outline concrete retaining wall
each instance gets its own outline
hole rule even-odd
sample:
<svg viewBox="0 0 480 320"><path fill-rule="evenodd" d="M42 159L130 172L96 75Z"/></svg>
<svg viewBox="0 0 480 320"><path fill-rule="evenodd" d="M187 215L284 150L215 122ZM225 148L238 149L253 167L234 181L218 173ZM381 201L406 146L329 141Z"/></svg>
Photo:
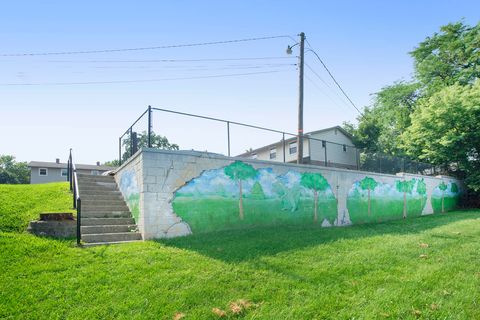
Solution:
<svg viewBox="0 0 480 320"><path fill-rule="evenodd" d="M299 165L249 159L241 159L203 152L142 149L117 170L115 177L129 207L132 211L144 239L165 238L224 229L242 228L259 225L292 224L317 224L324 227L383 221L447 211L455 207L462 189L462 183L451 177L432 177L408 174L390 175L305 165Z"/></svg>

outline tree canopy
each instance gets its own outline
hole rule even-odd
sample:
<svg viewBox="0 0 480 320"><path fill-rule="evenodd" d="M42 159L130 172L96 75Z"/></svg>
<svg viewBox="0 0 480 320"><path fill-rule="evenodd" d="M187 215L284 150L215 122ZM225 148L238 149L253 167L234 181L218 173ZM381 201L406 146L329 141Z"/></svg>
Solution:
<svg viewBox="0 0 480 320"><path fill-rule="evenodd" d="M384 87L374 95L373 103L366 107L363 114L357 118L358 124L345 123L344 127L354 138L354 143L359 147L364 148L369 152L378 152L393 155L407 155L414 159L430 163L442 168L445 173L455 175L460 178L465 178L467 187L480 192L480 80L480 27L480 23L474 26L470 26L461 21L443 26L435 33L418 44L410 53L413 60L414 68L412 79L408 81L398 81Z"/></svg>
<svg viewBox="0 0 480 320"><path fill-rule="evenodd" d="M253 178L257 176L257 171L250 165L246 163L240 161L236 161L224 168L224 173L231 179L237 181L241 180L245 180L249 178Z"/></svg>
<svg viewBox="0 0 480 320"><path fill-rule="evenodd" d="M319 191L324 191L329 188L329 184L328 182L321 174L317 173L310 173L306 172L301 175L301 185L307 188L318 192Z"/></svg>
<svg viewBox="0 0 480 320"><path fill-rule="evenodd" d="M16 162L14 156L8 155L0 155L0 184L28 184L30 181L30 170L26 162Z"/></svg>

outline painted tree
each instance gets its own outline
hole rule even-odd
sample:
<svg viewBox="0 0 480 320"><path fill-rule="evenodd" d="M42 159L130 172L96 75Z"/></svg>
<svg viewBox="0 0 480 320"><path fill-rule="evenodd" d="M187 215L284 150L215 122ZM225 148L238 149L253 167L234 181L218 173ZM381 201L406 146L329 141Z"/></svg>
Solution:
<svg viewBox="0 0 480 320"><path fill-rule="evenodd" d="M415 182L415 179L409 180L411 181L406 180L400 181L396 181L396 190L403 193L403 218L405 219L407 216L407 193L410 194L412 193Z"/></svg>
<svg viewBox="0 0 480 320"><path fill-rule="evenodd" d="M240 161L236 161L224 168L224 172L229 178L233 180L238 184L239 188L239 216L240 220L244 220L243 200L242 181L247 179L257 177L257 172L251 165L244 163Z"/></svg>
<svg viewBox="0 0 480 320"><path fill-rule="evenodd" d="M443 181L439 184L438 188L442 191L441 212L443 213L445 212L444 207L444 198L445 192L447 188L447 183L446 185Z"/></svg>
<svg viewBox="0 0 480 320"><path fill-rule="evenodd" d="M250 196L252 199L261 200L265 199L265 195L263 189L261 185L257 180L254 184L250 193Z"/></svg>
<svg viewBox="0 0 480 320"><path fill-rule="evenodd" d="M372 215L371 214L371 191L374 191L378 184L373 178L366 176L365 178L360 181L360 188L363 190L367 190L368 192L368 216Z"/></svg>
<svg viewBox="0 0 480 320"><path fill-rule="evenodd" d="M318 222L318 193L326 190L329 186L328 182L321 174L317 173L306 173L308 172L302 174L300 184L306 188L313 190L314 196L314 222Z"/></svg>
<svg viewBox="0 0 480 320"><path fill-rule="evenodd" d="M426 184L423 178L419 180L418 179L417 185L417 189L416 187L417 192L421 197L421 207L423 210L424 204L424 199L427 191L426 186Z"/></svg>
<svg viewBox="0 0 480 320"><path fill-rule="evenodd" d="M458 185L455 183L451 183L451 187L450 188L452 193L458 193L459 191Z"/></svg>

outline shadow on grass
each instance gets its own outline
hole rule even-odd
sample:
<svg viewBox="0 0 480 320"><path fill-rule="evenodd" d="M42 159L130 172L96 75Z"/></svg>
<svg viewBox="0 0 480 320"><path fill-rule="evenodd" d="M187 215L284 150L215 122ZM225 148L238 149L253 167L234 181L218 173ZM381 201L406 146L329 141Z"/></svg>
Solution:
<svg viewBox="0 0 480 320"><path fill-rule="evenodd" d="M269 256L286 251L305 248L344 239L354 239L387 234L413 234L463 220L480 218L480 211L476 210L458 211L443 214L438 214L403 220L399 220L382 223L358 225L347 227L323 228L316 226L277 226L237 230L223 231L194 235L186 237L157 241L167 246L196 251L209 257L227 262L239 262L257 258L263 256Z"/></svg>

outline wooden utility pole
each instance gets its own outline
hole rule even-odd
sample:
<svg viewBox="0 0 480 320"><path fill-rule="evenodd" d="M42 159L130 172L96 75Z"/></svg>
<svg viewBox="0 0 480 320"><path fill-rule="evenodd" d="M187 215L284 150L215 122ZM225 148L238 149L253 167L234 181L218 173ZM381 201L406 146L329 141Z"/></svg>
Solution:
<svg viewBox="0 0 480 320"><path fill-rule="evenodd" d="M300 39L299 46L300 44L299 68L299 94L298 117L298 123L297 144L297 164L303 164L303 108L304 86L304 49L305 35L302 31L299 35Z"/></svg>

